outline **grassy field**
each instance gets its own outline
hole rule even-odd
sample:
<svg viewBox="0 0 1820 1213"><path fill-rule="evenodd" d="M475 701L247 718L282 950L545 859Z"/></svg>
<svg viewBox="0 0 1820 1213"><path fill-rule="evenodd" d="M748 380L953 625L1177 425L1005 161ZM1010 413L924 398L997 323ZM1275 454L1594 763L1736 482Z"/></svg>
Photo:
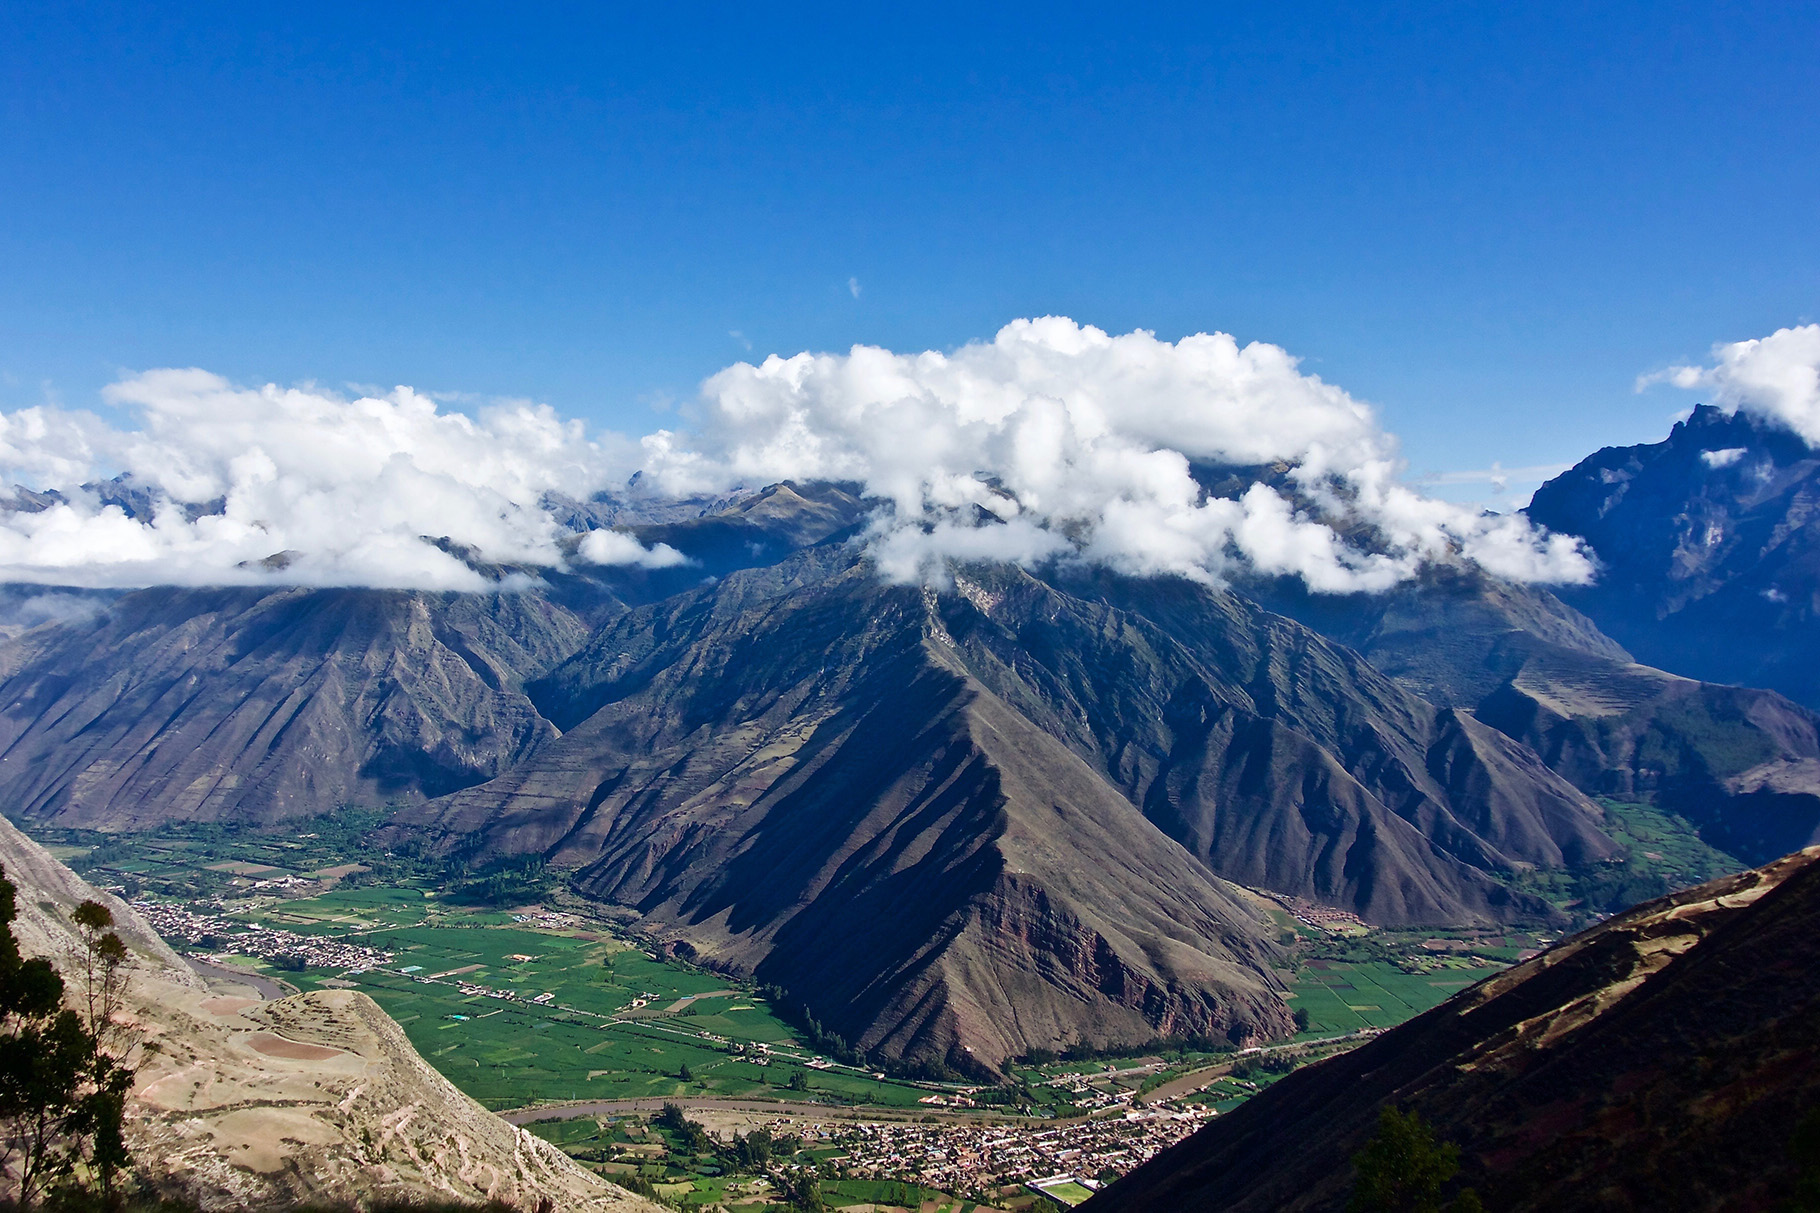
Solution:
<svg viewBox="0 0 1820 1213"><path fill-rule="evenodd" d="M1542 896L1573 915L1577 926L1673 891L1696 885L1747 866L1739 859L1706 843L1688 820L1648 804L1604 798L1599 801L1606 814L1605 829L1625 848L1622 858L1573 870L1526 873L1510 881L1513 887Z"/></svg>
<svg viewBox="0 0 1820 1213"><path fill-rule="evenodd" d="M270 920L294 930L335 933L396 954L386 969L344 974L316 970L297 977L300 986L349 981L372 996L399 1022L424 1057L487 1107L501 1109L543 1101L720 1095L805 1099L911 1107L926 1090L844 1069L812 1069L803 1064L813 1058L762 999L722 977L654 958L629 944L598 933L527 929L508 914L439 906L418 891L360 889L285 904ZM750 1047L762 1044L779 1051L764 1059ZM799 1074L807 1089L787 1089Z"/></svg>
<svg viewBox="0 0 1820 1213"><path fill-rule="evenodd" d="M567 926L553 927L548 915L457 903L447 896L455 877L425 867L431 861L374 849L365 840L376 818L354 814L305 822L282 835L214 826L179 826L155 836L105 836L70 830L46 838L81 871L175 901L226 906L239 920L361 943L394 954L383 968L351 972L320 969L280 974L301 988L350 983L378 999L432 1064L488 1107L504 1109L542 1102L720 1095L916 1109L931 1086L884 1080L844 1067L809 1067L815 1055L752 989L721 976L654 956L637 932L585 908ZM1440 1002L1491 970L1472 960L1508 962L1534 941L1507 934L1371 932L1371 939L1336 939L1283 915L1280 925L1298 954L1291 1006L1308 1012L1307 1039L1393 1025ZM1167 1072L1094 1081L1086 1092L1070 1093L1045 1081L1071 1071L1103 1071L1105 1060L1062 1060L1018 1070L1031 1114L1067 1115L1200 1062L1172 1049ZM1661 855L1666 867L1696 868L1709 860L1668 825L1627 808L1620 816L1636 849ZM314 877L318 884L285 884L292 877Z"/></svg>
<svg viewBox="0 0 1820 1213"><path fill-rule="evenodd" d="M1308 1012L1309 1022L1305 1037L1330 1036L1369 1027L1380 1028L1393 1026L1428 1010L1490 972L1446 969L1420 974L1407 974L1388 962L1376 961L1360 963L1314 960L1303 967L1292 986L1291 1007Z"/></svg>

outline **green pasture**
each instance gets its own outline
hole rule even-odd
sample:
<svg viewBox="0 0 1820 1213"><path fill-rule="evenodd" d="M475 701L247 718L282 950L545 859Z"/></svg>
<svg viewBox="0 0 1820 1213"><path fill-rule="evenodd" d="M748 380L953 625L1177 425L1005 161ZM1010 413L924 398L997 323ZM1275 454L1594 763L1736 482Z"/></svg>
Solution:
<svg viewBox="0 0 1820 1213"><path fill-rule="evenodd" d="M1294 1009L1308 1011L1310 1023L1305 1036L1331 1036L1368 1027L1390 1028L1432 1008L1489 973L1482 971L1446 969L1420 974L1407 974L1387 962L1354 962L1326 961L1326 968L1303 967L1292 986Z"/></svg>
<svg viewBox="0 0 1820 1213"><path fill-rule="evenodd" d="M596 1146L605 1148L626 1137L623 1133L617 1134L601 1119L590 1117L580 1117L574 1119L532 1122L524 1127L532 1134L560 1147Z"/></svg>
<svg viewBox="0 0 1820 1213"><path fill-rule="evenodd" d="M925 1202L950 1199L945 1193L911 1184L885 1180L823 1180L820 1189L824 1200L831 1208L843 1208L863 1204L888 1205L916 1209Z"/></svg>
<svg viewBox="0 0 1820 1213"><path fill-rule="evenodd" d="M446 1076L489 1108L502 1109L546 1101L724 1095L913 1107L923 1090L846 1071L813 1071L790 1059L773 1058L768 1066L731 1051L733 1041L797 1048L791 1030L749 991L733 989L727 978L660 961L624 943L486 923L503 916L462 911L441 912L431 921L359 931L354 938L395 954L387 970L342 975L320 970L303 979L309 985L337 976L353 981L402 1025L415 1047ZM412 890L358 889L286 904L287 919L322 915L310 929L348 935L333 925L337 918L383 919L394 913L422 917L422 906L394 895ZM549 993L547 1006L462 992L456 982L530 999ZM807 1074L808 1093L785 1089L798 1070ZM712 994L671 1013L682 998ZM701 1039L704 1033L725 1038L727 1043Z"/></svg>

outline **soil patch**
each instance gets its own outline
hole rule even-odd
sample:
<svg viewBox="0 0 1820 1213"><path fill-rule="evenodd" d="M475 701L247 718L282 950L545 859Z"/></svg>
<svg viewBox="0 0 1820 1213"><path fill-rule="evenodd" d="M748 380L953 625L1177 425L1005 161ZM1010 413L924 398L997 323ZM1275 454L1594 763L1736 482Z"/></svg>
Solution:
<svg viewBox="0 0 1820 1213"><path fill-rule="evenodd" d="M319 1061L344 1055L342 1050L300 1043L268 1033L256 1033L246 1041L254 1050L266 1055L286 1059Z"/></svg>

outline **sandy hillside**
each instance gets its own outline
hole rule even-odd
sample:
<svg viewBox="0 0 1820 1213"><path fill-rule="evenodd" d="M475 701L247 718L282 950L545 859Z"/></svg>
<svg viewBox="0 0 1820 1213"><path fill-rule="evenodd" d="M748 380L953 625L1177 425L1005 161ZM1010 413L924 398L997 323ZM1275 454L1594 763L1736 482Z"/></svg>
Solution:
<svg viewBox="0 0 1820 1213"><path fill-rule="evenodd" d="M132 953L129 1010L144 1040L129 1130L139 1170L197 1198L209 1209L256 1208L306 1197L345 1199L431 1194L504 1199L525 1209L654 1211L659 1207L600 1180L551 1146L484 1110L431 1068L413 1049L402 1030L367 995L345 990L312 992L266 1003L250 988L209 987L125 903L93 889L5 820L0 818L0 864L19 888L16 933L27 954L52 956L65 970L79 945L68 923L68 909L91 896L108 904Z"/></svg>

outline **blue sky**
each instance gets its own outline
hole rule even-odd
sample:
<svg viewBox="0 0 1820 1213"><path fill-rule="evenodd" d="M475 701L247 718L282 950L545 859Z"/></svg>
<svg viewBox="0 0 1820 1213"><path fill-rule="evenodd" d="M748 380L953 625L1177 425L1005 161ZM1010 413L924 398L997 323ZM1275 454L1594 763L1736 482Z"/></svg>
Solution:
<svg viewBox="0 0 1820 1213"><path fill-rule="evenodd" d="M900 350L956 347L1017 317L1058 313L1111 330L1223 331L1285 345L1310 369L1377 405L1417 472L1570 462L1602 444L1655 438L1690 397L1666 387L1634 394L1636 375L1820 314L1820 6L1654 5L1392 5L828 7L7 5L0 27L0 408L53 400L88 408L121 372L195 364L243 382L409 383L427 391L533 397L601 425L642 433L708 374L741 357L874 343Z"/></svg>

